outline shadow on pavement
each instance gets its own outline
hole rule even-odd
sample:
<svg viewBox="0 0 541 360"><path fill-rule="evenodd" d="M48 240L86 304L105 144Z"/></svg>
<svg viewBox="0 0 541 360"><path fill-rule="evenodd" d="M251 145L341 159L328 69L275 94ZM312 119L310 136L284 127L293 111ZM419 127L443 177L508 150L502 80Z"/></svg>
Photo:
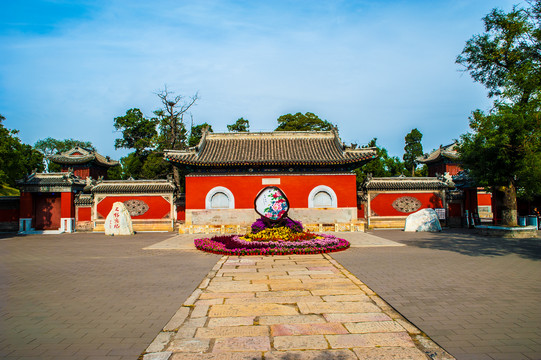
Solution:
<svg viewBox="0 0 541 360"><path fill-rule="evenodd" d="M525 239L513 239L494 237L488 237L474 234L473 230L463 229L446 229L440 233L422 232L418 232L412 233L399 230L379 230L371 233L377 236L402 243L410 246L440 250L451 251L470 256L501 256L515 254L521 257L533 260L541 260L541 232L538 232L538 237Z"/></svg>

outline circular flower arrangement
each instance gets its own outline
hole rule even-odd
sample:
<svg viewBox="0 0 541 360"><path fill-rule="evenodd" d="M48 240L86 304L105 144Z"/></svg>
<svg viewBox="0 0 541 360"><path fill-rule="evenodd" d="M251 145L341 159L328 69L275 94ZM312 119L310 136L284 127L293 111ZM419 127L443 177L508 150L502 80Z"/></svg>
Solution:
<svg viewBox="0 0 541 360"><path fill-rule="evenodd" d="M350 245L348 241L336 237L332 235L320 234L315 234L308 231L303 231L301 223L290 219L274 224L258 219L252 226L252 232L241 236L235 235L216 236L211 238L196 239L194 242L197 249L212 253L226 255L276 255L299 254L308 254L325 253L346 250Z"/></svg>

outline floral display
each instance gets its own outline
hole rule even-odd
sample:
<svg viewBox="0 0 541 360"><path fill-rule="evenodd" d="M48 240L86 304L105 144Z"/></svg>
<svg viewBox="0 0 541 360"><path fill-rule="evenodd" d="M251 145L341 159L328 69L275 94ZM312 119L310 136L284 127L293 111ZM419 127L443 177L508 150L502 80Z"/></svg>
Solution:
<svg viewBox="0 0 541 360"><path fill-rule="evenodd" d="M252 224L252 232L242 235L233 235L217 236L210 238L197 239L194 241L196 248L200 250L217 254L230 255L275 255L298 254L311 254L332 252L345 250L350 246L349 242L331 235L321 234L315 234L308 231L303 231L302 224L294 220L284 221L281 226L260 219Z"/></svg>
<svg viewBox="0 0 541 360"><path fill-rule="evenodd" d="M256 212L265 217L271 220L276 221L281 219L285 217L289 209L289 203L284 193L277 187L270 186L263 189L257 196L255 202L255 206Z"/></svg>

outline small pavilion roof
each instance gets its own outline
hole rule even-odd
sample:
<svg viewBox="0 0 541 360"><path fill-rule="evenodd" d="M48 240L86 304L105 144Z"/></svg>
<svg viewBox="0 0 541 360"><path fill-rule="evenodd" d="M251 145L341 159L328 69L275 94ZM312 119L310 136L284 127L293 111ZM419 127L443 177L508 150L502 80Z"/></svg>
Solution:
<svg viewBox="0 0 541 360"><path fill-rule="evenodd" d="M91 162L95 162L95 163L104 167L111 167L119 165L118 161L110 159L109 157L105 157L95 151L76 146L76 147L62 153L54 155L51 155L48 157L52 162L63 165L74 165L85 164Z"/></svg>
<svg viewBox="0 0 541 360"><path fill-rule="evenodd" d="M441 190L449 187L447 183L436 177L409 177L401 176L399 177L367 177L362 186L365 190Z"/></svg>
<svg viewBox="0 0 541 360"><path fill-rule="evenodd" d="M201 141L197 146L184 151L170 150L165 151L165 159L176 164L201 167L268 166L293 166L297 165L318 166L341 165L360 165L377 157L375 148L359 148L349 147L342 143L336 130L315 132L303 131L250 132L228 133L216 133L204 132Z"/></svg>
<svg viewBox="0 0 541 360"><path fill-rule="evenodd" d="M455 142L445 146L441 146L437 149L433 151L429 154L425 154L417 158L416 161L420 163L427 164L440 161L444 158L455 161L458 161L459 155L456 149L457 143Z"/></svg>
<svg viewBox="0 0 541 360"><path fill-rule="evenodd" d="M56 172L54 173L33 173L20 180L17 181L18 186L24 191L35 192L45 192L49 191L53 192L58 191L69 191L69 189L75 188L82 190L86 184L86 181L74 175L70 172Z"/></svg>

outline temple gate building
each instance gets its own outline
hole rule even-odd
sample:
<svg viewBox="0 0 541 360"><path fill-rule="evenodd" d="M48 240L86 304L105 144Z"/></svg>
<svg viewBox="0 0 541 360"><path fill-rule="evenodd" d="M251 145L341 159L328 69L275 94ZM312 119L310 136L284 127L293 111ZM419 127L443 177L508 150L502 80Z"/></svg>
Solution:
<svg viewBox="0 0 541 360"><path fill-rule="evenodd" d="M357 193L356 176L352 170L361 166L376 157L375 149L346 146L340 139L336 130L317 132L266 132L212 133L205 131L198 145L185 151L169 150L165 152L165 158L176 166L188 170L185 186L185 225L250 225L257 217L254 208L254 200L261 189L270 185L280 188L289 200L291 208L289 216L306 224L349 224L357 222Z"/></svg>

